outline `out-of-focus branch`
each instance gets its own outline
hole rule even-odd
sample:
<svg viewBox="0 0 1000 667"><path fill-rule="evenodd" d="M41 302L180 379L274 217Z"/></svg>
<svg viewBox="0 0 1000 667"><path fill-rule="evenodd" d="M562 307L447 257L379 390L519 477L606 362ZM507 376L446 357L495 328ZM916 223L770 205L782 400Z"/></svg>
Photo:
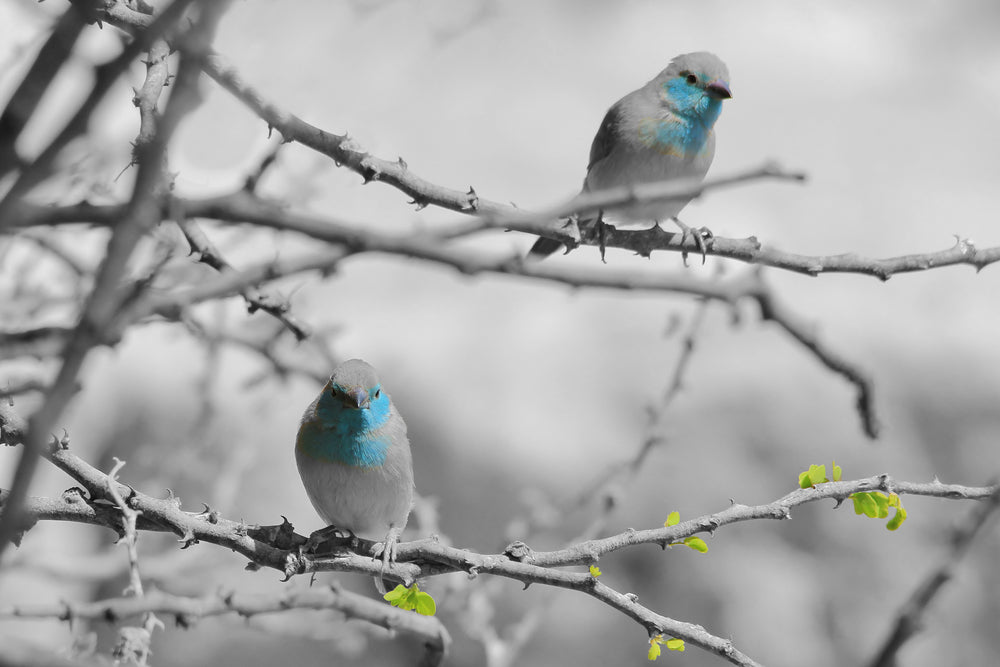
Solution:
<svg viewBox="0 0 1000 667"><path fill-rule="evenodd" d="M924 613L943 586L951 579L958 565L967 553L975 538L988 520L1000 506L1000 484L986 500L971 511L961 526L957 527L952 536L950 550L941 562L913 592L911 596L900 609L893 628L874 660L870 663L871 667L896 667L899 649L915 634L922 630L922 620Z"/></svg>
<svg viewBox="0 0 1000 667"><path fill-rule="evenodd" d="M199 0L174 0L161 14L151 21L146 29L134 33L134 38L118 56L96 69L95 81L90 93L61 131L38 156L25 166L0 202L0 229L7 227L23 196L48 177L57 157L72 140L86 131L90 117L112 85L139 55L147 51L155 40L177 21L190 4ZM77 0L85 7L96 5L92 0ZM100 12L94 12L93 18L99 18Z"/></svg>
<svg viewBox="0 0 1000 667"><path fill-rule="evenodd" d="M291 314L289 303L272 291L266 291L256 286L246 286L240 293L246 301L250 314L260 309L281 322L300 342L310 335L310 329ZM205 233L199 224L185 215L181 207L176 207L175 219L191 248L192 253L197 253L199 260L221 273L229 273L237 271L222 255Z"/></svg>
<svg viewBox="0 0 1000 667"><path fill-rule="evenodd" d="M857 406L865 434L875 438L878 431L871 382L864 372L827 347L778 302L758 269L724 280L700 278L690 272L668 274L561 265L557 262L524 261L520 255L486 256L443 244L439 240L418 235L403 236L386 234L334 220L292 212L242 189L227 195L201 200L175 200L185 217L202 217L236 223L246 223L299 233L340 246L302 257L276 260L237 272L226 273L218 279L185 291L151 296L135 304L129 316L120 322L120 326L157 314L176 320L180 310L202 301L235 295L263 282L285 276L313 270L328 272L349 256L364 252L378 252L415 258L452 267L464 274L497 273L582 287L678 292L733 304L746 297L759 302L763 319L772 319L820 359L824 365L846 378L858 388ZM101 215L91 221L99 223Z"/></svg>
<svg viewBox="0 0 1000 667"><path fill-rule="evenodd" d="M63 65L67 61L78 38L87 23L93 20L96 0L88 0L70 6L58 20L25 76L9 100L0 118L0 177L22 166L22 161L16 150L16 143L28 121L32 118L41 99Z"/></svg>
<svg viewBox="0 0 1000 667"><path fill-rule="evenodd" d="M817 358L824 366L848 380L855 387L857 395L855 405L863 430L868 437L873 439L878 437L880 427L875 411L873 380L863 370L820 341L813 328L803 321L790 309L780 302L773 290L765 288L755 293L755 298L759 306L762 319L776 323ZM758 276L763 284L763 275Z"/></svg>
<svg viewBox="0 0 1000 667"><path fill-rule="evenodd" d="M192 109L197 98L197 79L200 72L191 58L182 58L176 83L154 139L137 147L138 169L132 195L123 218L114 228L92 289L80 313L79 321L62 352L62 364L40 408L29 420L29 429L21 459L16 468L5 512L0 519L0 557L16 530L21 504L34 473L40 451L58 419L76 390L76 378L86 357L94 346L105 343L112 324L127 294L120 289L120 281L126 270L127 263L140 239L159 222L164 189L162 164L168 142L182 117ZM91 93L65 128L27 169L23 170L0 205L0 228L7 217L3 212L5 205L16 206L20 197L44 177L55 158L68 141L85 129L87 119L114 79L169 26L175 21L193 0L175 0L169 7L114 60L100 70ZM195 23L192 31L201 32L205 23L214 28L215 20ZM205 16L212 18L215 12L207 12Z"/></svg>
<svg viewBox="0 0 1000 667"><path fill-rule="evenodd" d="M246 618L263 614L286 612L291 609L336 610L348 617L363 620L387 629L415 637L423 642L427 650L420 665L438 665L448 651L451 641L448 631L438 618L423 616L396 608L359 594L344 590L335 583L329 586L315 586L305 590L288 591L278 596L253 595L232 592L193 597L174 595L158 590L151 590L141 597L126 597L81 603L40 604L0 607L0 617L23 618L56 618L66 620L86 619L112 622L134 616L153 613L173 617L179 626L188 627L198 619L234 613Z"/></svg>

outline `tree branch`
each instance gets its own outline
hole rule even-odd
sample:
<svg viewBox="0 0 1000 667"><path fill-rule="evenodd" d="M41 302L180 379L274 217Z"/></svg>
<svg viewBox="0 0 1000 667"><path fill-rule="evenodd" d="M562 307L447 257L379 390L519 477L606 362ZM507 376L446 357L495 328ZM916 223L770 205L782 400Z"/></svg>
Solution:
<svg viewBox="0 0 1000 667"><path fill-rule="evenodd" d="M709 532L733 523L762 519L788 519L794 506L829 498L841 502L853 493L864 491L923 495L954 499L985 499L997 492L997 486L981 487L897 481L884 474L864 479L820 484L812 488L796 490L769 504L750 506L735 503L725 510L667 527L628 531L608 537L584 541L556 551L536 553L523 543L514 543L502 554L486 554L445 546L432 539L399 544L399 562L392 564L387 575L404 582L459 571L473 575L490 574L530 584L535 583L583 592L641 623L649 635L670 634L719 655L738 665L758 664L734 648L731 643L690 624L667 618L639 604L635 596L615 591L587 573L570 572L558 568L596 563L602 555L641 544L655 544L665 547L698 533ZM357 553L344 552L330 558L301 553L306 538L294 533L289 524L273 527L251 527L221 518L216 512L183 513L176 498L156 499L114 481L69 451L67 438L48 447L44 456L82 485L84 492L73 492L64 498L65 510L49 500L29 503L21 527L47 517L83 521L121 529L121 512L101 507L101 500L108 500L110 483L140 515L135 526L140 530L168 531L179 535L184 549L203 540L229 548L249 558L255 567L270 567L291 576L323 571L348 571L376 575L382 565L368 557L371 541L357 540ZM0 405L0 427L6 442L16 441L21 428L13 411ZM92 506L85 511L76 504Z"/></svg>
<svg viewBox="0 0 1000 667"><path fill-rule="evenodd" d="M898 652L905 642L922 629L922 620L924 613L943 586L951 579L958 565L967 553L973 541L987 521L1000 506L1000 486L997 486L985 502L973 509L961 526L954 531L949 552L940 563L913 592L900 610L893 628L883 645L871 663L871 667L896 667Z"/></svg>
<svg viewBox="0 0 1000 667"><path fill-rule="evenodd" d="M153 589L140 597L135 596L107 599L94 602L20 605L0 607L0 617L15 618L53 618L69 621L81 619L115 622L131 617L149 614L172 615L177 625L186 628L198 619L234 613L246 618L264 614L285 612L292 609L335 610L341 612L348 618L360 619L392 631L415 637L423 642L427 651L419 665L439 665L450 647L451 639L446 627L435 617L428 617L401 610L359 594L344 590L335 583L329 586L316 586L306 590L288 591L278 596L254 595L231 592L213 594L200 597L184 597Z"/></svg>

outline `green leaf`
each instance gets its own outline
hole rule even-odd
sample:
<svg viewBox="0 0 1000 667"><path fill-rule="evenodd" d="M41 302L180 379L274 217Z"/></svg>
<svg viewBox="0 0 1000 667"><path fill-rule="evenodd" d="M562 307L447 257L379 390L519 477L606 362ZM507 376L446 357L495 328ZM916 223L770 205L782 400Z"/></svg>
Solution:
<svg viewBox="0 0 1000 667"><path fill-rule="evenodd" d="M842 469L839 465L838 467L835 462L832 462L832 469L833 481L840 481L842 477Z"/></svg>
<svg viewBox="0 0 1000 667"><path fill-rule="evenodd" d="M436 603L431 595L423 591L419 591L416 596L415 610L418 614L426 616L434 616L436 612Z"/></svg>
<svg viewBox="0 0 1000 667"><path fill-rule="evenodd" d="M408 588L400 584L382 596L392 606L405 610L412 610L421 615L432 616L436 613L436 603L431 595L420 590L416 583Z"/></svg>
<svg viewBox="0 0 1000 667"><path fill-rule="evenodd" d="M665 523L664 522L664 527L670 527L676 525L680 522L680 516L678 511L673 511L669 513L669 514Z"/></svg>
<svg viewBox="0 0 1000 667"><path fill-rule="evenodd" d="M389 591L383 595L383 598L393 606L399 606L400 601L409 596L409 589L401 584L399 584L391 591Z"/></svg>
<svg viewBox="0 0 1000 667"><path fill-rule="evenodd" d="M672 638L665 642L667 648L672 651L685 652L685 642L681 639L676 638Z"/></svg>
<svg viewBox="0 0 1000 667"><path fill-rule="evenodd" d="M893 531L897 530L905 520L907 516L906 510L900 505L899 505L892 519L890 519L886 526L887 530Z"/></svg>
<svg viewBox="0 0 1000 667"><path fill-rule="evenodd" d="M655 635L649 639L649 648L647 656L649 661L655 661L660 656L661 652L660 644L664 641L663 635Z"/></svg>
<svg viewBox="0 0 1000 667"><path fill-rule="evenodd" d="M811 465L809 469L808 474L813 483L816 484L827 482L825 465Z"/></svg>
<svg viewBox="0 0 1000 667"><path fill-rule="evenodd" d="M684 544L689 547L701 553L706 553L708 550L707 544L700 537L694 536L690 536L684 539Z"/></svg>
<svg viewBox="0 0 1000 667"><path fill-rule="evenodd" d="M872 497L878 508L878 518L888 518L888 510L890 499L886 494L879 492L872 492Z"/></svg>
<svg viewBox="0 0 1000 667"><path fill-rule="evenodd" d="M814 485L809 475L808 471L799 473L798 479L800 488L804 489L813 487Z"/></svg>
<svg viewBox="0 0 1000 667"><path fill-rule="evenodd" d="M591 576L595 578L599 577L602 573L598 566L593 564L589 566L589 572Z"/></svg>
<svg viewBox="0 0 1000 667"><path fill-rule="evenodd" d="M856 514L863 514L872 518L878 517L878 506L869 492L858 492L850 496L854 504Z"/></svg>

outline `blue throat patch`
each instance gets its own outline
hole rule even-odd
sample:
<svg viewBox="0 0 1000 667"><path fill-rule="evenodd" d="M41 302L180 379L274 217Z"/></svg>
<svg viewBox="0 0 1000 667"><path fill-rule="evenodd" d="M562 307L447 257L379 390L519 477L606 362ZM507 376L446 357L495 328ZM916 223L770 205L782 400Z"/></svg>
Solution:
<svg viewBox="0 0 1000 667"><path fill-rule="evenodd" d="M686 82L684 78L680 77L669 80L662 86L674 105L681 122L659 121L654 128L644 128L644 133L650 134L653 142L664 148L664 152L686 156L695 155L703 149L713 126L722 111L722 101L706 94L704 90Z"/></svg>
<svg viewBox="0 0 1000 667"><path fill-rule="evenodd" d="M379 387L374 387L368 392L371 399L367 408L356 408L347 406L331 395L329 388L325 389L316 407L316 420L302 424L297 445L304 453L317 460L338 462L357 467L367 468L380 466L384 463L391 443L389 436L383 431L390 418L390 399L384 392L376 399L375 394Z"/></svg>

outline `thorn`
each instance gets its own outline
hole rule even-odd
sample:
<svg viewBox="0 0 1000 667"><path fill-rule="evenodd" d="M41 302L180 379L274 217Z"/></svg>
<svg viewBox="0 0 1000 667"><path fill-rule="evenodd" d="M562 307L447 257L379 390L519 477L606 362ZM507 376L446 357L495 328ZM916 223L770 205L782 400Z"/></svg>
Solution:
<svg viewBox="0 0 1000 667"><path fill-rule="evenodd" d="M364 172L361 174L363 179L363 184L367 184L371 182L380 180L381 172L375 167L368 165L362 165ZM366 153L365 158L369 157Z"/></svg>
<svg viewBox="0 0 1000 667"><path fill-rule="evenodd" d="M183 543L182 550L200 542L195 536L191 529L186 529L184 533L178 541L179 542Z"/></svg>
<svg viewBox="0 0 1000 667"><path fill-rule="evenodd" d="M468 210L477 211L479 207L479 196L471 185L468 191L466 194L469 198L467 205Z"/></svg>
<svg viewBox="0 0 1000 667"><path fill-rule="evenodd" d="M405 160L400 156L397 160L397 163L401 169L406 170L408 170L408 166Z"/></svg>

